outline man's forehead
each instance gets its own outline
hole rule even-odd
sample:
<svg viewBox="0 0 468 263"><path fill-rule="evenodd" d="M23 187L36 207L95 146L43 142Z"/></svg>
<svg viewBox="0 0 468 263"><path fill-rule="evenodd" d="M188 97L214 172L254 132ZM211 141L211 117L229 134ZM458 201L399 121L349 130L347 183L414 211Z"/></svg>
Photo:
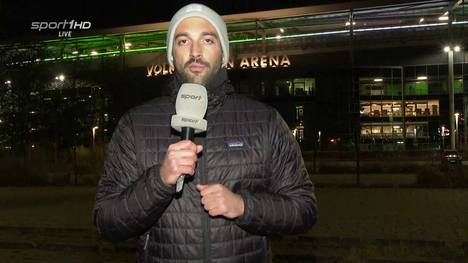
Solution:
<svg viewBox="0 0 468 263"><path fill-rule="evenodd" d="M176 36L180 33L188 33L193 32L200 33L211 34L217 37L218 37L218 34L215 28L208 20L201 17L197 17L193 16L195 17L189 17L182 20L178 25L175 31L175 36Z"/></svg>

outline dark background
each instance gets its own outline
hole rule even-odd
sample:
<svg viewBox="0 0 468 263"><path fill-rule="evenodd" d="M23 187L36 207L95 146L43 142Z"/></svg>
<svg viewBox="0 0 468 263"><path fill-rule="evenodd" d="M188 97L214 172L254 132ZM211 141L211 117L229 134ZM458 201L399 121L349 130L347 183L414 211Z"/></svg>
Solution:
<svg viewBox="0 0 468 263"><path fill-rule="evenodd" d="M328 1L319 0L315 1L300 0L284 1L268 1L264 0L258 1L247 0L235 1L209 1L205 0L193 1L158 1L154 0L150 1L93 1L89 0L83 1L33 1L20 0L16 1L0 1L0 39L4 42L9 42L19 39L26 40L39 34L44 37L44 32L39 33L30 29L31 22L36 21L46 22L51 21L57 22L74 19L77 21L89 21L93 24L91 30L159 22L169 21L173 14L180 8L186 4L196 2L204 4L210 7L216 11L221 15L279 9L329 3L347 2L334 0Z"/></svg>

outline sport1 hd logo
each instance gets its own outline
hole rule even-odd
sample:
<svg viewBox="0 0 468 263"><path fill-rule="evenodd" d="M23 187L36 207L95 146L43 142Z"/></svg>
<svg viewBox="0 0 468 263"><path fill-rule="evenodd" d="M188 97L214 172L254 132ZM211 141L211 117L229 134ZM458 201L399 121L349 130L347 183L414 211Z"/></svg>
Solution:
<svg viewBox="0 0 468 263"><path fill-rule="evenodd" d="M38 30L39 32L43 30L60 30L58 34L58 37L71 37L72 33L72 30L86 30L91 28L91 22L89 21L77 21L73 20L69 21L65 20L61 22L32 22L31 25L31 29L34 30Z"/></svg>

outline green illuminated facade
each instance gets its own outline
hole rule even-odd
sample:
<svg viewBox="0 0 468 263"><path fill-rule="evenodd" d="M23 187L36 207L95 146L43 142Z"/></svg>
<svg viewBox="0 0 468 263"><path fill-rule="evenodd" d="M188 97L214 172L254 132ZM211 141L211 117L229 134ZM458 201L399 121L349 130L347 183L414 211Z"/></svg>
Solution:
<svg viewBox="0 0 468 263"><path fill-rule="evenodd" d="M305 149L314 149L319 142L321 150L352 150L356 139L364 150L439 149L445 139L440 130L442 126L448 127L448 83L447 60L441 44L449 33L455 43L468 43L466 6L450 6L448 2L442 1L429 7L425 5L400 4L397 12L394 7L360 3L352 8L338 9L335 4L225 16L229 33L233 68L229 68L230 78L237 92L253 97L277 107ZM64 147L107 142L120 116L130 108L146 100L162 94L163 87L172 72L165 61L167 22L110 29L104 32L73 32L73 37L48 39L33 42L23 41L0 44L0 75L4 88L0 95L5 98L0 115L3 136L0 143L4 149L20 144L46 144L54 138L63 138L53 142ZM465 115L464 97L467 83L466 47L455 57L455 76L456 110ZM449 7L454 18L449 22L438 19ZM5 134L14 131L22 139L14 142ZM57 129L61 127L67 127L62 135ZM11 112L36 112L16 115ZM421 16L425 18L424 23L418 22Z"/></svg>

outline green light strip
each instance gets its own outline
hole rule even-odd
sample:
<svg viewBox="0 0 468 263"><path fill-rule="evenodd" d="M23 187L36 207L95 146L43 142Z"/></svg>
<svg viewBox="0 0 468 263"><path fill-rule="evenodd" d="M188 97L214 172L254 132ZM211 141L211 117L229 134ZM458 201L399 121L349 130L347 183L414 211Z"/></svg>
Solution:
<svg viewBox="0 0 468 263"><path fill-rule="evenodd" d="M132 53L159 51L167 49L167 46L161 46L159 47L140 48L134 49L125 49L122 51L111 51L95 54L96 55L86 54L74 55L64 56L61 58L48 58L41 60L46 62L50 61L61 60L71 60L79 58L97 58L103 56L115 55L119 54ZM229 41L230 44L234 44L254 42L262 39L256 38L247 38L243 39L233 40ZM276 37L267 37L266 40L277 40ZM297 37L301 37L303 35L292 35L287 38ZM281 37L286 39L286 36Z"/></svg>
<svg viewBox="0 0 468 263"><path fill-rule="evenodd" d="M159 47L142 48L136 49L129 49L125 50L124 54L125 53L142 52L151 51L155 51L164 50L168 48L165 46L161 46Z"/></svg>
<svg viewBox="0 0 468 263"><path fill-rule="evenodd" d="M159 47L154 47L130 49L126 49L115 51L111 51L100 53L94 55L90 54L84 54L64 56L61 58L48 58L41 60L36 58L36 62L43 61L69 60L79 58L96 58L104 56L119 55L129 53L137 53L150 52L164 50L168 47L165 46L157 46ZM271 36L264 38L266 40L275 40L277 41L282 39L297 38L301 38L315 36L340 34L349 33L349 29L341 30L321 32L315 32L291 35L287 35ZM416 25L411 25L395 27L374 28L366 29L368 28L359 29L355 29L355 32L359 32L385 30L409 28L419 27L438 26L442 26L447 24L445 23L438 23L434 24ZM108 36L101 36L99 37L84 37L74 38L74 40L79 39L83 39L82 42L99 41L110 41L116 41L116 39L109 38ZM232 44L246 43L253 42L264 39L262 38L243 38L245 39L240 39L228 41ZM50 40L49 41L45 41L42 43L50 43L63 40ZM458 22L459 24L467 23L467 21ZM17 62L14 64L23 63L30 63L28 62ZM129 39L132 35L131 34L127 36ZM52 48L54 47L48 46L45 48ZM75 45L72 43L68 43L72 46ZM125 38L125 35L119 35L122 36ZM141 35L144 33L137 33Z"/></svg>
<svg viewBox="0 0 468 263"><path fill-rule="evenodd" d="M234 44L241 43L254 42L258 40L262 40L261 39L251 38L247 38L245 39L233 40L229 41L229 43Z"/></svg>
<svg viewBox="0 0 468 263"><path fill-rule="evenodd" d="M121 51L111 51L99 53L94 55L90 54L84 54L64 56L61 58L48 58L40 60L45 62L56 61L71 60L79 58L99 58L103 56L119 55L129 53L142 53L147 52L160 51L168 48L165 46L160 46L158 47L154 47L131 49L125 49ZM266 37L265 40L278 40L288 38L294 38L307 37L317 35L322 35L325 33L320 32L318 33L310 33L291 35L282 36L279 38L275 36ZM259 38L246 38L242 39L232 40L228 42L231 44L236 44L254 42L263 39ZM326 34L335 34L349 32L348 30L342 30L340 31L335 31L329 32ZM103 40L104 37L93 37L94 40L98 39ZM89 37L86 41L90 41Z"/></svg>
<svg viewBox="0 0 468 263"><path fill-rule="evenodd" d="M47 58L39 61L51 62L49 61L64 60L71 60L79 58L98 58L102 56L119 55L119 54L130 53L148 52L155 51L163 50L167 48L166 46L163 46L159 47L142 48L138 49L129 49L122 51L112 51L104 52L96 54L84 54L74 55L64 56L61 58Z"/></svg>

